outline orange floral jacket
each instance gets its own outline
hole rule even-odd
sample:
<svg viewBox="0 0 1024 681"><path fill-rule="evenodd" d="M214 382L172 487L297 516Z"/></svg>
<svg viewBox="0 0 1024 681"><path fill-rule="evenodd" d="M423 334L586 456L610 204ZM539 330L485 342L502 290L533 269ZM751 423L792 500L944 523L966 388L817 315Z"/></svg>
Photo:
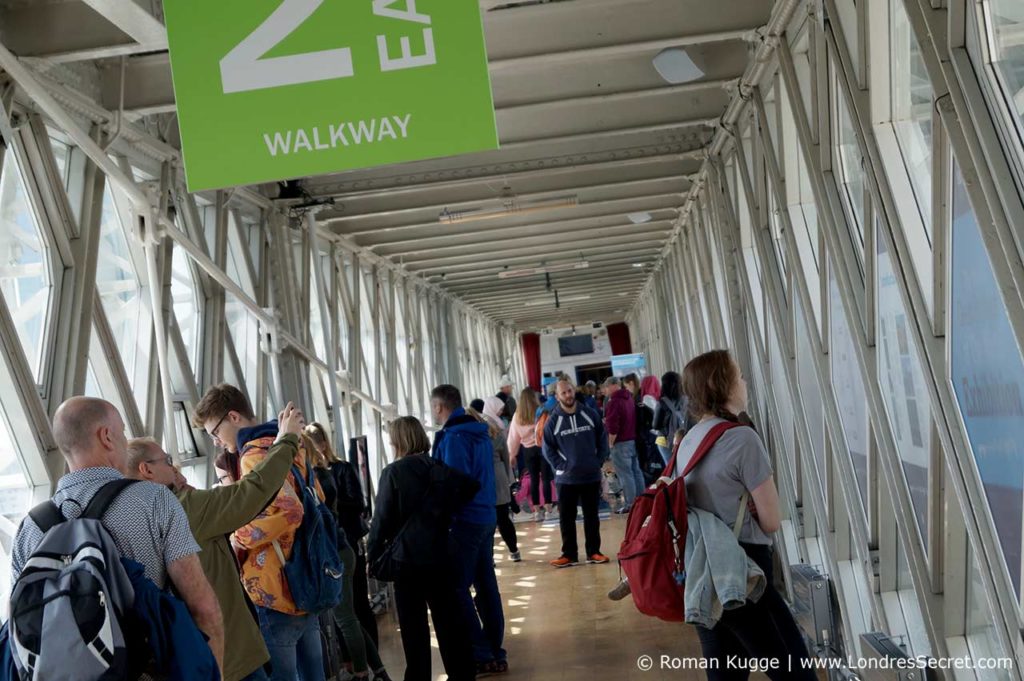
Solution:
<svg viewBox="0 0 1024 681"><path fill-rule="evenodd" d="M285 579L282 564L273 546L275 539L287 561L291 557L296 531L303 520L303 508L297 485L301 483L290 472L282 489L269 505L248 524L236 530L233 536L235 543L245 549L241 563L241 577L244 587L255 605L290 615L305 614L297 609ZM243 477L265 459L276 438L275 434L258 437L246 443L241 452L240 471ZM293 462L305 476L306 466L306 452L300 444ZM324 499L323 492L315 476L313 482L320 500Z"/></svg>

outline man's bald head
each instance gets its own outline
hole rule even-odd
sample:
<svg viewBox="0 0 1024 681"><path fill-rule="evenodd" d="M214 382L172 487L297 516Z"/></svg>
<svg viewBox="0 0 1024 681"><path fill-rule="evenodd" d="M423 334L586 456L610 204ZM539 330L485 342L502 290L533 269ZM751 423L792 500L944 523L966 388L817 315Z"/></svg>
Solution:
<svg viewBox="0 0 1024 681"><path fill-rule="evenodd" d="M106 453L109 460L111 451L123 461L125 449L124 425L115 407L110 403L102 399L87 397L72 397L58 407L53 420L53 431L57 446L69 461L74 461L84 457L90 459L95 455ZM110 460L103 463L96 462L88 465L108 465L122 463L115 460Z"/></svg>

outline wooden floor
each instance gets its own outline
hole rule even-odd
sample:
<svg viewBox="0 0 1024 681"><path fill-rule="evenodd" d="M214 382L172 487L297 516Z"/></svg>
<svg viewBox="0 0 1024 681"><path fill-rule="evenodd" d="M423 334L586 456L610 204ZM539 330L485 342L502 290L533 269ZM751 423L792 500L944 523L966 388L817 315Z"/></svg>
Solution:
<svg viewBox="0 0 1024 681"><path fill-rule="evenodd" d="M506 626L505 641L510 673L489 677L506 681L580 681L592 679L651 681L661 680L696 681L706 679L703 671L661 670L661 655L699 660L700 648L694 629L689 625L668 623L639 614L630 599L613 603L605 595L618 581L618 567L614 559L625 528L625 518L615 516L601 522L602 551L614 560L607 565L583 565L562 569L551 568L547 562L559 555L560 539L557 520L540 524L528 521L515 524L523 557L521 563L510 563L504 543L497 539L496 569L505 609ZM392 612L380 618L381 655L394 681L402 679L404 664L397 624ZM436 680L446 679L435 642L433 675ZM650 671L639 670L638 660L643 654L653 658L655 668ZM578 522L578 534L582 549L582 524ZM756 673L751 679L768 678Z"/></svg>

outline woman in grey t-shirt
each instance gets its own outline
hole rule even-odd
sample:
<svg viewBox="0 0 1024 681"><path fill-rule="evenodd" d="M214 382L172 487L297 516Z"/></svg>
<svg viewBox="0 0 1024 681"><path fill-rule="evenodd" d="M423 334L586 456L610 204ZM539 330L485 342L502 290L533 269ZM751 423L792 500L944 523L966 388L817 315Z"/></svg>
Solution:
<svg viewBox="0 0 1024 681"><path fill-rule="evenodd" d="M767 584L764 594L756 603L749 601L740 608L726 611L714 628L697 627L704 657L718 660L717 669L708 669L707 678L712 681L736 678L736 670L730 669L726 660L731 657L778 660L777 668L764 670L770 679L816 680L813 671L805 669L799 660L810 658L803 638L788 606L773 586L772 534L779 529L781 522L779 499L767 453L760 438L753 428L742 426L726 431L704 458L686 477L686 488L689 505L712 513L731 527L735 522L743 494L749 494L749 509L738 537L741 546L765 573ZM747 405L747 388L740 369L727 350L717 350L697 357L686 366L683 373L683 388L688 397L692 416L698 421L681 442L677 456L676 475L680 474L708 432L724 420L736 422Z"/></svg>

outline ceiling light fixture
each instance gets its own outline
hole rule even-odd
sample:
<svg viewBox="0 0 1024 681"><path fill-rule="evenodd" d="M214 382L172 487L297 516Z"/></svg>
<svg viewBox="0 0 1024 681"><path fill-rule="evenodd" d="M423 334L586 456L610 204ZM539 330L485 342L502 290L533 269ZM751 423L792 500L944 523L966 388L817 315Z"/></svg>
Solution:
<svg viewBox="0 0 1024 681"><path fill-rule="evenodd" d="M646 212L640 212L636 213L631 213L627 215L628 219L634 224L641 224L649 222L652 220L651 214Z"/></svg>
<svg viewBox="0 0 1024 681"><path fill-rule="evenodd" d="M524 213L529 213L576 206L580 203L576 194L547 199L523 201L515 197L503 198L499 204L450 211L446 208L439 214L439 222L445 224L455 224L499 218Z"/></svg>
<svg viewBox="0 0 1024 681"><path fill-rule="evenodd" d="M653 60L653 65L660 76L667 82L671 84L680 84L694 81L704 76L704 71L696 65L685 49L675 48L668 48L659 53Z"/></svg>
<svg viewBox="0 0 1024 681"><path fill-rule="evenodd" d="M634 268L641 268L645 266L641 263L633 263L632 266Z"/></svg>
<svg viewBox="0 0 1024 681"><path fill-rule="evenodd" d="M498 279L516 278L563 271L589 269L589 262L583 259L576 261L553 264L542 264L536 267L525 268L514 270L504 270L498 273Z"/></svg>

